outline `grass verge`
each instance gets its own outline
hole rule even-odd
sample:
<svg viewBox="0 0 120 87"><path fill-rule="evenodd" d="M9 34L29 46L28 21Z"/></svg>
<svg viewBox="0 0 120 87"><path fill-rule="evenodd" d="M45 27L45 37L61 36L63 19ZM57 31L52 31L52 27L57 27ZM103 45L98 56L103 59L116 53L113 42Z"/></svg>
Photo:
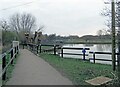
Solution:
<svg viewBox="0 0 120 87"><path fill-rule="evenodd" d="M90 79L100 76L105 76L113 79L116 77L112 74L115 74L116 76L116 72L112 71L112 67L111 65L95 64L91 63L87 61L73 59L61 58L61 57L50 54L46 54L42 53L43 54L40 54L41 59L42 58L54 67L60 72L61 72L61 74L67 77L72 81L74 85L90 85L84 81Z"/></svg>
<svg viewBox="0 0 120 87"><path fill-rule="evenodd" d="M41 49L47 49L54 48L52 46L42 46Z"/></svg>

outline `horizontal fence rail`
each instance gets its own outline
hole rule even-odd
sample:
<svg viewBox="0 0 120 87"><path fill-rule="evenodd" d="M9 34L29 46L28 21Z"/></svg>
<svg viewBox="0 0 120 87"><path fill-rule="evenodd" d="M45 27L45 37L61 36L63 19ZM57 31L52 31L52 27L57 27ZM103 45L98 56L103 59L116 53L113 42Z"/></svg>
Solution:
<svg viewBox="0 0 120 87"><path fill-rule="evenodd" d="M111 61L113 60L104 59L100 59L96 58L96 54L103 54L112 55L112 53L108 52L90 52L88 53L93 54L93 58L89 58L91 61L92 59L94 64L95 62L95 60L104 61ZM116 55L120 55L120 53L116 53ZM117 59L116 62L118 62Z"/></svg>
<svg viewBox="0 0 120 87"><path fill-rule="evenodd" d="M90 52L88 53L87 51L88 54L86 54L87 49L88 50L90 50L90 48L81 48L67 47L63 47L58 45L54 45L42 44L37 45L35 44L23 44L23 50L25 45L26 46L32 51L34 52L32 53L38 54L44 52L53 52L55 56L57 54L63 58L64 53L66 55L74 55L83 56L83 60L84 60L88 61L93 60L93 64L94 62L95 64L96 60L103 61L111 61L113 60L105 59L106 58L100 59L96 58L96 54L101 54L110 55L113 53L107 52ZM70 50L80 50L83 52L81 54L77 53L68 53L64 52L65 49ZM92 58L86 59L86 56L89 56L89 54L94 54L92 56ZM42 46L43 48L44 46L48 46L49 47L45 49L45 47L43 50ZM116 53L116 55L120 55L120 53ZM118 60L118 59L115 61L119 63ZM52 48L49 48L50 47Z"/></svg>
<svg viewBox="0 0 120 87"><path fill-rule="evenodd" d="M80 48L68 47L62 47L62 49L66 49L77 50L81 50L85 49L86 50L90 50L90 48Z"/></svg>
<svg viewBox="0 0 120 87"><path fill-rule="evenodd" d="M88 52L90 53L101 54L107 54L112 55L112 53L110 52ZM120 53L116 53L116 55L119 55Z"/></svg>
<svg viewBox="0 0 120 87"><path fill-rule="evenodd" d="M64 53L62 54L71 55L79 55L83 56L83 54L73 53ZM85 54L85 56L88 56L88 54ZM62 53L57 53L60 54Z"/></svg>
<svg viewBox="0 0 120 87"><path fill-rule="evenodd" d="M10 50L5 53L2 54L2 73L0 77L2 77L2 80L6 80L6 73L9 65L12 64L13 64L14 60L19 52L19 47L17 46L10 49ZM10 58L8 62L7 59L8 61L7 56L10 55Z"/></svg>
<svg viewBox="0 0 120 87"><path fill-rule="evenodd" d="M94 64L95 62L95 60L104 61L111 61L113 60L106 59L102 58L104 59L100 59L96 58L96 54L101 54L110 55L113 53L107 52L92 52L90 51L87 55L86 52L88 50L90 50L90 48L83 48L69 47L63 47L59 45L56 45L52 44L54 45L44 44L38 44L40 45L32 44L28 44L28 45L31 50L31 51L35 51L36 54L44 52L52 52L52 50L55 56L58 52L59 56L61 54L62 59L65 53L65 55L74 55L83 56L83 60L86 60L86 56L89 56L89 54L93 54L93 57L91 58L89 58L89 60L93 60ZM83 52L81 54L77 53L68 53L64 52L65 49L70 50L80 50ZM50 48L43 49L42 47L46 47L44 46L48 47L52 47ZM116 53L116 55L120 55L120 53ZM59 52L56 51L60 50L59 51ZM116 62L118 62L117 60Z"/></svg>
<svg viewBox="0 0 120 87"><path fill-rule="evenodd" d="M54 55L56 55L57 50L59 47L59 45L48 45L38 44L40 45L32 44L28 44L29 47L31 51L32 51L36 54L44 52L49 52L54 51ZM41 48L44 47L50 47L52 48L43 49Z"/></svg>
<svg viewBox="0 0 120 87"><path fill-rule="evenodd" d="M44 52L52 52L53 50L54 55L56 55L58 50L60 50L61 53L57 53L62 55L61 56L63 59L63 54L70 55L79 55L83 56L83 60L85 60L85 56L88 56L88 54L86 54L86 50L90 50L90 48L77 48L71 47L73 48L69 47L62 47L59 45L55 45L41 44L38 45L34 44L28 44L30 50L34 52L36 54ZM64 53L63 49L64 51L64 49L73 50L81 50L82 52L82 54L68 53ZM50 48L42 49L42 47L52 47Z"/></svg>
<svg viewBox="0 0 120 87"><path fill-rule="evenodd" d="M83 56L83 60L86 60L86 56L88 56L88 54L86 54L86 50L90 50L90 48L80 48L68 47L61 47L61 53L58 53L62 55L61 56L63 59L63 54L70 55L82 55ZM64 49L71 50L81 50L82 52L82 54L77 54L79 53L75 54L77 53L64 53Z"/></svg>

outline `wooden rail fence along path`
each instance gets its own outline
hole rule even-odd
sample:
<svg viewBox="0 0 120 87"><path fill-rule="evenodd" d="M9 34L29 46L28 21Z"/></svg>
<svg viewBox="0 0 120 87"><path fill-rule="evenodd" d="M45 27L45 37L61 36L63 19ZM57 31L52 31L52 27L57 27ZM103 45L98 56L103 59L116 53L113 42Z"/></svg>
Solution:
<svg viewBox="0 0 120 87"><path fill-rule="evenodd" d="M73 48L69 47L62 47L58 45L41 45L43 44L38 45L32 44L28 44L29 47L28 48L36 54L44 52L49 52L53 51L54 56L55 55L58 54L56 53L61 54L62 59L64 54L69 55L79 55L83 56L83 60L87 60L84 58L89 55L87 53L86 55L86 50L90 50L90 48L75 48L71 47ZM81 50L82 52L82 54L70 53L64 53L64 49L73 50ZM52 48L42 49L42 47L43 47L47 46L45 47L50 47ZM57 52L58 50L62 50L59 52ZM23 47L24 49L24 46Z"/></svg>
<svg viewBox="0 0 120 87"><path fill-rule="evenodd" d="M89 60L85 58L87 57L85 56L89 56L89 54L93 54L93 57L88 59L90 60L88 61L93 60L93 63L97 63L96 62L95 60L104 61L113 61L108 59L102 58L96 58L96 54L113 55L111 54L113 53L107 52L92 52L91 53L90 48L80 48L68 47L64 47L57 45L49 45L41 44L37 45L33 44L28 44L28 45L30 49L33 53L38 54L44 52L53 52L54 55L58 55L57 54L63 58L65 54L66 55L74 55L83 56L83 58L81 59L85 60ZM80 53L68 53L67 51L67 53L63 51L67 49L68 50L81 50L82 51L81 55ZM43 49L42 47L51 47L49 48ZM116 53L116 55L120 55L120 53ZM86 53L86 51L89 51L89 53ZM118 60L115 61L118 62ZM23 47L24 49L24 46Z"/></svg>
<svg viewBox="0 0 120 87"><path fill-rule="evenodd" d="M13 62L19 52L19 47L17 46L12 48L7 52L9 53L6 53L2 54L2 75L0 77L2 77L2 80L6 80L6 73L7 69L10 64L13 64ZM7 62L8 58L7 60L7 55L9 55L10 53L10 60L9 60L7 64Z"/></svg>
<svg viewBox="0 0 120 87"><path fill-rule="evenodd" d="M105 59L101 58L103 59L97 59L95 55L98 54L103 54L108 55L112 55L112 53L108 52L90 52L88 53L93 54L93 58L90 58L91 61L92 59L94 64L95 62L95 60L106 61L113 61L111 60ZM116 55L120 55L119 53L116 53ZM116 62L118 62L117 59Z"/></svg>
<svg viewBox="0 0 120 87"><path fill-rule="evenodd" d="M69 47L62 47L61 49L61 53L60 53L62 58L63 58L63 54L72 55L82 55L83 56L83 60L87 60L85 58L85 56L88 56L88 54L86 54L86 50L90 50L90 48L75 48L71 47L73 48ZM82 52L82 54L74 53L64 53L64 49L73 50L81 50Z"/></svg>
<svg viewBox="0 0 120 87"><path fill-rule="evenodd" d="M81 48L67 47L63 47L59 45L53 45L37 44L39 45L33 44L23 44L22 43L23 47L19 53L19 45L13 46L8 52L3 54L2 57L2 69L3 67L2 73L0 77L2 77L2 80L6 80L7 70L9 65L12 64L13 64L14 60L17 56L18 52L20 55L15 66L15 69L13 71L12 78L5 84L8 85L73 85L71 81L63 76L55 69L49 64L37 55L37 56L33 54L39 54L43 52L49 52L55 55L59 55L60 53L61 58L63 58L65 53L65 55L75 55L82 56L82 60L86 61L88 59L85 57L90 55L88 54L92 54L92 58L89 58L89 60L93 60L93 63L96 63L96 60L105 61L111 61L113 60L109 60L102 58L104 59L100 59L96 58L96 54L112 55L111 54L113 53L107 52L92 52L91 53L90 48ZM82 53L72 53L66 52L63 50L77 50L81 52ZM7 62L6 63L7 59L6 60L8 53L10 56L10 60ZM120 55L120 53L116 53L116 55ZM118 62L117 59L116 62ZM28 48L26 49L23 48ZM87 52L88 51L90 52Z"/></svg>

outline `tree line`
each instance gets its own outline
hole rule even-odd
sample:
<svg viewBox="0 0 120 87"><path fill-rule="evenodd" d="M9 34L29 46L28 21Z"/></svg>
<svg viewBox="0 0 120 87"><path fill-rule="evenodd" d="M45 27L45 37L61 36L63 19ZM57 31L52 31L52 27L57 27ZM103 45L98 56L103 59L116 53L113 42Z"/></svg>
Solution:
<svg viewBox="0 0 120 87"><path fill-rule="evenodd" d="M1 40L2 38L2 45L4 50L4 47L8 48L9 44L11 44L13 40L19 40L20 42L20 43L25 41L25 33L29 33L29 37L30 35L32 38L33 34L33 30L37 28L36 23L36 18L32 15L29 13L25 13L19 14L21 13L16 13L11 16L10 17L8 20L3 20L5 19L0 20L0 29L2 32L2 36Z"/></svg>

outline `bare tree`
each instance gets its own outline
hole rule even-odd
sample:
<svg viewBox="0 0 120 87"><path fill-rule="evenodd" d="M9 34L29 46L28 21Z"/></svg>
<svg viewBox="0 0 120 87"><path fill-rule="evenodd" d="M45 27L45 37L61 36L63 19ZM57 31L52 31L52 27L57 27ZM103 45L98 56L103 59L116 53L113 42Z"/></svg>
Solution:
<svg viewBox="0 0 120 87"><path fill-rule="evenodd" d="M118 43L118 54L119 52L118 57L118 65L117 63L118 69L118 85L120 85L120 0L117 0L116 4L116 8L115 19L115 23L117 24L111 27L115 27L117 29ZM103 16L110 16L111 17L110 13L108 12L105 13L108 14ZM109 25L113 24L114 21L112 19L112 22L108 21L111 23ZM115 55L113 55L115 52L113 53L112 51L112 54L114 57L115 58ZM115 59L113 60L115 61ZM114 63L115 66L115 62ZM113 10L113 9L112 8L112 10ZM113 16L112 17L113 19ZM115 32L114 31L114 33L115 33ZM114 42L115 42L115 41L114 40ZM115 45L115 44L114 43L114 45ZM113 48L113 50L114 50L114 49Z"/></svg>
<svg viewBox="0 0 120 87"><path fill-rule="evenodd" d="M12 15L10 19L10 25L11 29L14 29L19 36L20 40L24 40L25 37L24 34L27 33L31 34L32 29L34 29L36 25L36 20L34 16L30 14L25 13L21 14L19 13L15 13L17 14Z"/></svg>
<svg viewBox="0 0 120 87"><path fill-rule="evenodd" d="M110 29L111 29L111 11L110 6L106 6L103 10L101 14L102 16L106 16L107 18L105 25ZM115 18L116 16L116 30L117 32L118 28L120 28L120 12L119 14L120 10L120 1L118 0L117 0L115 4L116 9L115 13L116 11L115 15L116 13ZM106 2L103 3L107 4L110 4L110 1ZM110 31L110 30L109 29L109 31Z"/></svg>
<svg viewBox="0 0 120 87"><path fill-rule="evenodd" d="M97 33L98 36L106 35L110 35L110 31L107 29L100 29L102 30L98 30Z"/></svg>
<svg viewBox="0 0 120 87"><path fill-rule="evenodd" d="M5 31L9 29L9 25L6 20L2 20L1 22L0 20L0 29L5 30Z"/></svg>
<svg viewBox="0 0 120 87"><path fill-rule="evenodd" d="M3 46L5 45L5 41L6 33L9 28L9 26L6 20L2 20L1 22L0 20L0 28L2 32L1 33L1 39Z"/></svg>
<svg viewBox="0 0 120 87"><path fill-rule="evenodd" d="M27 32L30 32L32 28L35 28L36 22L35 17L30 14L25 13L21 14L17 13L13 15L12 15L10 19L11 28L15 29L17 32L23 31Z"/></svg>
<svg viewBox="0 0 120 87"><path fill-rule="evenodd" d="M41 43L42 35L42 30L44 27L44 25L43 25L39 27L38 30L36 30L33 38L33 42L39 44Z"/></svg>
<svg viewBox="0 0 120 87"><path fill-rule="evenodd" d="M98 30L97 33L98 36L102 36L103 35L103 31L102 30Z"/></svg>

